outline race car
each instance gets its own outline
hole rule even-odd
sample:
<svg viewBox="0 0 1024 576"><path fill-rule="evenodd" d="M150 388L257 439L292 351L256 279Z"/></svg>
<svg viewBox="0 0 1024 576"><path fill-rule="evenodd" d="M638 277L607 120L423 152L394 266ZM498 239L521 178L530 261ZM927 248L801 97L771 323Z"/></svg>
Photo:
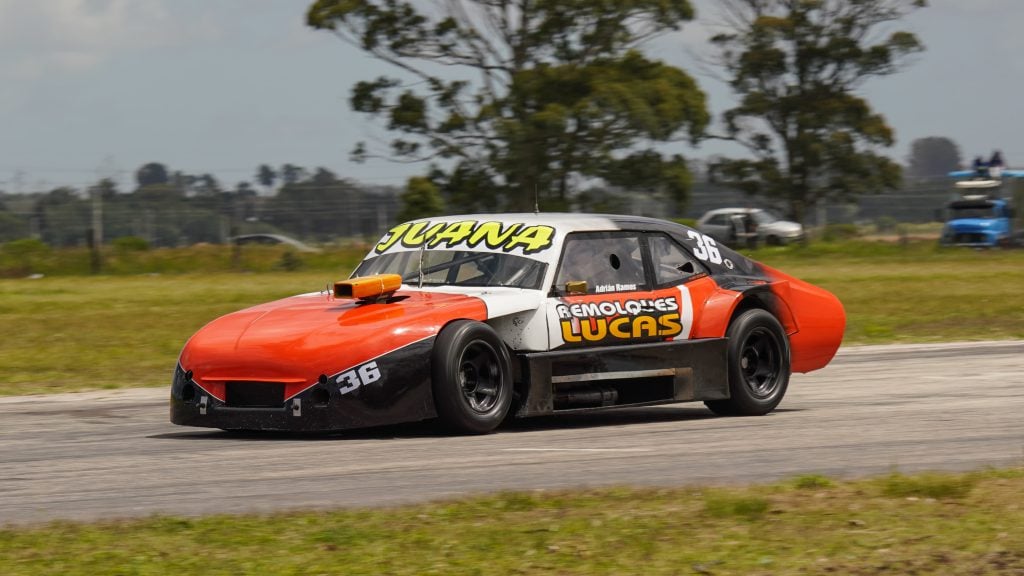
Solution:
<svg viewBox="0 0 1024 576"><path fill-rule="evenodd" d="M791 372L807 372L827 366L841 343L845 322L844 308L833 294L740 255L693 228L662 220L632 216L527 213L521 214L446 216L401 223L388 231L346 280L332 287L248 308L211 321L188 340L180 355L171 390L171 421L177 424L233 430L333 431L437 418L444 426L462 433L488 433L509 417L525 417L618 407L699 401L719 415L763 415L775 409L786 392Z"/></svg>

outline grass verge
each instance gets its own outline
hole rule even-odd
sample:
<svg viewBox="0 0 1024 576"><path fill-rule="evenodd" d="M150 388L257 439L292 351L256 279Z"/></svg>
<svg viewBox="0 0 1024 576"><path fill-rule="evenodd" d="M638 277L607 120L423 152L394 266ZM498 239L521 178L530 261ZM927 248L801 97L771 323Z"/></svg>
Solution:
<svg viewBox="0 0 1024 576"><path fill-rule="evenodd" d="M623 488L566 493L504 493L464 500L389 509L294 513L266 516L217 516L194 519L164 517L94 524L57 523L31 528L0 530L0 573L12 576L42 574L208 574L215 575L404 574L476 575L541 574L584 575L617 574L799 575L808 574L1021 574L1024 570L1024 512L1018 496L1024 491L1024 470L1004 470L955 475L892 476L849 482L796 479L768 486L741 488L635 490Z"/></svg>
<svg viewBox="0 0 1024 576"><path fill-rule="evenodd" d="M933 242L916 242L905 245L873 242L851 242L835 244L820 243L805 247L765 248L749 255L797 277L830 290L843 302L848 316L844 345L1017 339L1024 337L1024 250L938 249Z"/></svg>
<svg viewBox="0 0 1024 576"><path fill-rule="evenodd" d="M296 272L288 273L242 274L232 273L89 277L58 277L0 281L0 322L9 336L0 341L0 394L22 394L125 387L168 386L178 354L188 337L207 322L223 314L261 302L321 289L330 282L344 278L348 273Z"/></svg>

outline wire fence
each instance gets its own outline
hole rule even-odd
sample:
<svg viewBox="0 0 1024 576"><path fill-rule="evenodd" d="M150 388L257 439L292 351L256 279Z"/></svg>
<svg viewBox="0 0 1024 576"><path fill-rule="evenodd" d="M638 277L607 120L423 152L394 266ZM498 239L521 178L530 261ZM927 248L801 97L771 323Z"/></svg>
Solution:
<svg viewBox="0 0 1024 576"><path fill-rule="evenodd" d="M956 194L948 181L922 182L901 190L861 196L852 202L827 202L822 210L815 210L808 214L805 224L812 226L828 224L862 224L883 222L908 223L942 222L945 218L945 207ZM691 194L690 200L683 217L696 219L709 210L729 206L754 207L771 209L781 216L787 215L783 205L748 196L738 191L707 184L697 184Z"/></svg>
<svg viewBox="0 0 1024 576"><path fill-rule="evenodd" d="M84 194L68 196L57 202L45 195L5 195L0 197L7 211L0 211L0 241L23 237L37 238L55 246L86 246L97 221L101 227L103 243L122 237L138 237L153 246L179 246L202 242L227 243L234 235L258 233L278 233L309 242L323 243L335 241L377 239L397 222L403 207L398 188L379 188L375 190L308 198L286 198L263 195L214 199L180 198L171 202L161 199L140 199L121 194L98 205ZM918 183L900 191L862 196L854 202L832 203L809 214L805 224L811 226L826 224L885 224L939 222L945 219L945 207L955 194L948 180ZM612 211L663 218L699 218L705 211L730 206L768 208L785 217L785 207L710 183L696 183L685 208L680 210L674 202L653 195L618 191ZM447 213L466 213L464 206L446 206ZM102 211L96 220L94 210Z"/></svg>

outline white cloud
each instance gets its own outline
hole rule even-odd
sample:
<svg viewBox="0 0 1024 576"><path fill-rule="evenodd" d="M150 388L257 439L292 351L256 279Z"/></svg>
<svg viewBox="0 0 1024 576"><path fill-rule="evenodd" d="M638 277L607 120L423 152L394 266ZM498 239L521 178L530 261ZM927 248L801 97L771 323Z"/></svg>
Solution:
<svg viewBox="0 0 1024 576"><path fill-rule="evenodd" d="M946 11L951 11L955 13L990 15L996 17L1002 12L1013 11L1021 6L1019 0L972 0L968 1L960 0L933 0L927 9Z"/></svg>
<svg viewBox="0 0 1024 576"><path fill-rule="evenodd" d="M187 27L173 20L166 7L166 0L0 0L0 77L9 76L24 80L46 73L81 72L90 70L118 51L143 49L176 44L202 34L210 34L209 20L202 20L201 25Z"/></svg>

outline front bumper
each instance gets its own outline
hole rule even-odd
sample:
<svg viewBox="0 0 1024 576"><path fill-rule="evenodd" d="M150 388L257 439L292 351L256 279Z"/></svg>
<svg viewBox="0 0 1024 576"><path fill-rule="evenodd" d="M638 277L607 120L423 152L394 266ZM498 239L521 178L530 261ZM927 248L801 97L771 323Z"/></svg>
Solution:
<svg viewBox="0 0 1024 576"><path fill-rule="evenodd" d="M985 248L986 247L993 247L999 245L999 240L996 235L983 232L960 232L952 234L946 233L942 239L942 244L951 246Z"/></svg>
<svg viewBox="0 0 1024 576"><path fill-rule="evenodd" d="M393 386L386 382L374 388L368 387L351 394L342 394L338 388L322 382L277 405L267 406L246 406L232 405L215 397L196 383L180 365L176 369L170 396L170 421L178 425L238 430L304 432L327 432L415 421L436 417L429 378L406 375L408 385Z"/></svg>

